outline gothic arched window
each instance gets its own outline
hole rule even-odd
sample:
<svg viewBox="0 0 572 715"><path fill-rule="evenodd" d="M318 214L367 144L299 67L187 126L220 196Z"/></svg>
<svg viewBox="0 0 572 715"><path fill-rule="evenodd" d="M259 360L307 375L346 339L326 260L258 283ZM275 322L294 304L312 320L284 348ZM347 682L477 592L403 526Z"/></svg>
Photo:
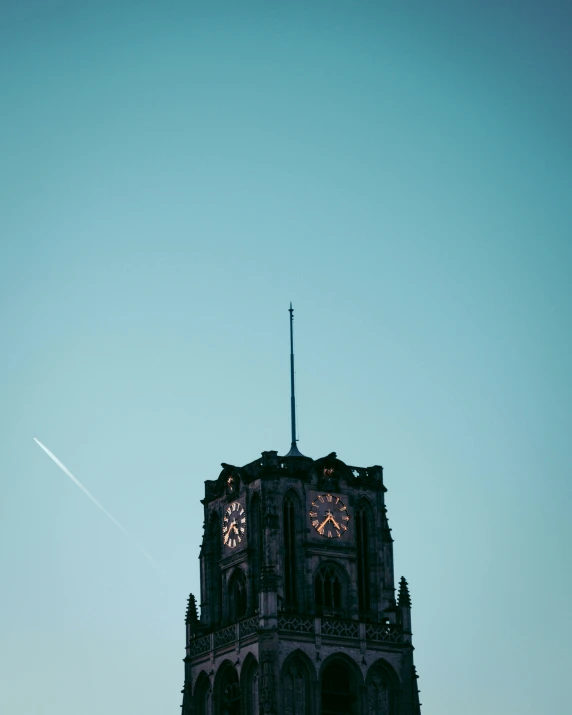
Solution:
<svg viewBox="0 0 572 715"><path fill-rule="evenodd" d="M241 568L236 568L230 579L228 588L229 596L229 616L232 623L246 615L247 609L247 599L246 578L244 572Z"/></svg>
<svg viewBox="0 0 572 715"><path fill-rule="evenodd" d="M319 568L316 574L314 584L315 603L317 612L321 614L329 614L336 615L342 608L342 581L338 570L330 563Z"/></svg>
<svg viewBox="0 0 572 715"><path fill-rule="evenodd" d="M295 498L293 494L288 494L285 498L283 504L284 540L284 590L285 604L287 609L295 610L297 606L296 551L296 521Z"/></svg>
<svg viewBox="0 0 572 715"><path fill-rule="evenodd" d="M371 666L368 672L366 680L367 700L367 715L392 715L396 712L398 695L398 690L395 684L396 678L392 677L387 667L384 667L379 661Z"/></svg>
<svg viewBox="0 0 572 715"><path fill-rule="evenodd" d="M214 712L224 715L240 715L241 710L240 705L240 690L238 674L235 668L231 665L222 666L223 670L218 673L215 682L215 687L217 694L217 702L215 705Z"/></svg>
<svg viewBox="0 0 572 715"><path fill-rule="evenodd" d="M370 547L369 538L370 517L369 510L364 502L361 502L355 512L355 519L357 542L357 559L358 597L359 609L361 613L369 613L371 601L369 551Z"/></svg>
<svg viewBox="0 0 572 715"><path fill-rule="evenodd" d="M284 664L281 674L284 709L284 715L309 715L313 710L310 706L311 701L310 686L310 673L302 658L299 654L294 654L289 657Z"/></svg>
<svg viewBox="0 0 572 715"><path fill-rule="evenodd" d="M212 688L210 680L204 671L198 677L195 689L195 712L199 715L212 715Z"/></svg>
<svg viewBox="0 0 572 715"><path fill-rule="evenodd" d="M324 670L321 681L321 715L350 715L355 712L354 706L355 698L355 686L349 666L344 661L336 659L329 663Z"/></svg>
<svg viewBox="0 0 572 715"><path fill-rule="evenodd" d="M260 715L259 694L259 671L257 661L252 654L248 654L241 669L240 680L240 685L243 711L248 714L256 715Z"/></svg>

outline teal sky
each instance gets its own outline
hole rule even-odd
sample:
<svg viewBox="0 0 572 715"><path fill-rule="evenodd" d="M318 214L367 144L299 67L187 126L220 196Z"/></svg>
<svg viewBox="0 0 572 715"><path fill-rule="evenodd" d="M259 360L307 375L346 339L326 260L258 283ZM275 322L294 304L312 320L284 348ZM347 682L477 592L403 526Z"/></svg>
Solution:
<svg viewBox="0 0 572 715"><path fill-rule="evenodd" d="M243 465L267 449L289 450L288 303L295 302L300 450L315 459L335 450L349 465L384 465L397 572L410 582L415 650L424 715L532 715L568 712L571 648L572 365L572 10L567 2L451 1L199 2L3 0L0 4L0 337L0 472L1 480L0 711L12 715L116 715L180 713L186 597L198 590L203 481L218 476L221 461ZM32 441L39 438L134 536L157 561L156 569Z"/></svg>

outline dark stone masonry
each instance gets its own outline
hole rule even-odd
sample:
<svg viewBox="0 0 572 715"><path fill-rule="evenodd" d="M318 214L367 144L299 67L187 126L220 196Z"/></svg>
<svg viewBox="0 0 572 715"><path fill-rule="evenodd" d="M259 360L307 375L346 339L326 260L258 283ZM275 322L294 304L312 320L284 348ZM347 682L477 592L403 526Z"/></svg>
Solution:
<svg viewBox="0 0 572 715"><path fill-rule="evenodd" d="M225 464L217 480L205 482L204 533L200 556L200 617L194 595L189 597L186 619L186 655L182 713L190 715L421 715L411 636L411 602L406 580L401 577L397 601L395 595L393 548L384 499L383 469L379 466L359 468L346 465L333 453L317 461L303 456L295 448L293 456L279 457L276 451L262 452L262 457L243 467Z"/></svg>

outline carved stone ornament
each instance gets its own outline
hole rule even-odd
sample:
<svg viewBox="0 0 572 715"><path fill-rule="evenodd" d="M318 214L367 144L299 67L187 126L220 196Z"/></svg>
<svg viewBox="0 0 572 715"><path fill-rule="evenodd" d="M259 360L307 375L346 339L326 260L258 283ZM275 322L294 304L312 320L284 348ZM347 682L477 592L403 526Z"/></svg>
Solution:
<svg viewBox="0 0 572 715"><path fill-rule="evenodd" d="M240 479L236 473L232 473L225 478L225 484L226 494L229 499L236 498L234 497L238 496L240 484Z"/></svg>
<svg viewBox="0 0 572 715"><path fill-rule="evenodd" d="M318 482L319 488L334 491L339 491L339 485L342 468L346 466L337 458L336 452L332 452L324 458L317 461Z"/></svg>

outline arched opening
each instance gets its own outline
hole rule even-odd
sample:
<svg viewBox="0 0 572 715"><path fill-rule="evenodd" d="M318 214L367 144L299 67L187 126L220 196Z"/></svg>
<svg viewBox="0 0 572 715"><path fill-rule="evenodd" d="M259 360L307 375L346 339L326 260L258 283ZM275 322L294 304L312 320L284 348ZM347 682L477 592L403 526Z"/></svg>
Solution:
<svg viewBox="0 0 572 715"><path fill-rule="evenodd" d="M248 654L241 671L240 682L242 697L242 702L243 712L253 715L259 715L259 674L258 663L252 654Z"/></svg>
<svg viewBox="0 0 572 715"><path fill-rule="evenodd" d="M194 708L193 712L197 715L213 715L212 710L212 686L209 677L203 670L198 677L195 685L194 704Z"/></svg>
<svg viewBox="0 0 572 715"><path fill-rule="evenodd" d="M240 690L238 674L235 668L227 661L225 665L222 665L217 674L215 688L216 686L217 701L213 715L240 715L241 711L240 702Z"/></svg>
<svg viewBox="0 0 572 715"><path fill-rule="evenodd" d="M339 570L332 564L325 564L316 571L314 583L314 592L316 613L320 615L341 615L344 603L344 598L342 577Z"/></svg>
<svg viewBox="0 0 572 715"><path fill-rule="evenodd" d="M237 567L230 578L228 588L229 604L228 614L231 622L235 622L245 616L247 612L247 597L246 578L244 572L241 568Z"/></svg>
<svg viewBox="0 0 572 715"><path fill-rule="evenodd" d="M297 585L296 532L296 506L299 500L295 494L291 491L286 494L283 503L284 564L284 592L285 606L287 610L296 610L298 605Z"/></svg>
<svg viewBox="0 0 572 715"><path fill-rule="evenodd" d="M355 707L356 699L356 689L353 675L348 664L343 660L339 659L335 659L326 665L323 671L321 681L321 715L353 715L356 711Z"/></svg>
<svg viewBox="0 0 572 715"><path fill-rule="evenodd" d="M312 672L315 678L315 672L307 657L299 651L290 655L283 664L281 678L283 698L283 711L284 715L308 715L314 710L311 706L311 692Z"/></svg>
<svg viewBox="0 0 572 715"><path fill-rule="evenodd" d="M367 674L366 682L367 700L367 715L395 715L398 711L399 687L397 677L392 671L389 665L381 661L377 661L370 668Z"/></svg>

